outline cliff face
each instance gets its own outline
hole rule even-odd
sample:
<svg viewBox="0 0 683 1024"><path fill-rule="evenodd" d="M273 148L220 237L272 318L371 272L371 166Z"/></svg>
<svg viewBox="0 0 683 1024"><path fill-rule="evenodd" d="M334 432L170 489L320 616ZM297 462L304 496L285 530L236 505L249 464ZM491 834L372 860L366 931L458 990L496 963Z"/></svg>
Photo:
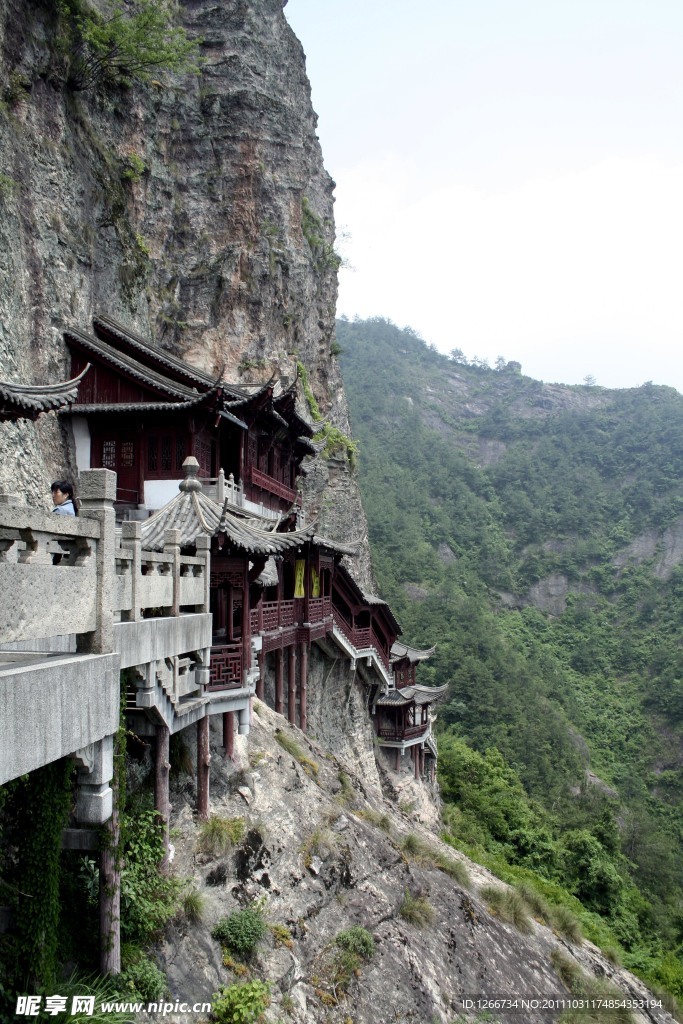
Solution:
<svg viewBox="0 0 683 1024"><path fill-rule="evenodd" d="M302 48L285 20L281 0L188 0L179 11L189 36L202 38L200 74L161 78L143 87L75 92L64 85L64 57L57 46L57 5L50 0L27 5L18 0L5 0L0 7L0 141L4 172L0 182L0 377L27 383L65 379L69 369L61 332L70 325L88 328L93 312L106 312L203 368L235 380L267 379L274 371L291 379L299 359L305 364L322 411L345 429L346 411L337 363L330 353L337 287L333 216L333 183L323 168ZM0 484L44 502L49 477L69 468L70 446L53 419L34 426L4 427L0 440L3 455ZM308 492L313 511L321 510L325 473ZM361 505L354 491L350 499L355 522Z"/></svg>

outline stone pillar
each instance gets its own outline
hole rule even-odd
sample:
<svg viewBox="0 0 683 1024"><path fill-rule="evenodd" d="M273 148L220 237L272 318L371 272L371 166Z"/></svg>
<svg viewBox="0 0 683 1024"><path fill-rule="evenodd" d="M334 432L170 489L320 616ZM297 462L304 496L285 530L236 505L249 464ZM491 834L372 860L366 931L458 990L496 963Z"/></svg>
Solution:
<svg viewBox="0 0 683 1024"><path fill-rule="evenodd" d="M77 821L81 824L95 825L105 823L113 811L113 790L111 786L114 772L113 765L113 749L114 737L110 735L90 746L78 751L72 756L79 765L75 815ZM112 679L110 685L116 685Z"/></svg>
<svg viewBox="0 0 683 1024"><path fill-rule="evenodd" d="M239 735L248 735L250 730L250 712L248 707L238 710L238 729Z"/></svg>
<svg viewBox="0 0 683 1024"><path fill-rule="evenodd" d="M296 725L296 663L295 648L293 644L288 649L288 719L291 725Z"/></svg>
<svg viewBox="0 0 683 1024"><path fill-rule="evenodd" d="M395 750L395 771L398 772L400 771L400 759L401 757L400 748L397 747Z"/></svg>
<svg viewBox="0 0 683 1024"><path fill-rule="evenodd" d="M234 712L225 712L223 715L223 735L224 759L232 759L234 752Z"/></svg>
<svg viewBox="0 0 683 1024"><path fill-rule="evenodd" d="M205 558L204 575L204 585L203 606L198 610L204 613L210 612L210 548L211 540L206 534L201 534L195 539L196 556Z"/></svg>
<svg viewBox="0 0 683 1024"><path fill-rule="evenodd" d="M280 649L275 652L276 669L275 690L275 711L280 714L284 714L284 702L283 695L284 685L283 681L284 669L284 652Z"/></svg>
<svg viewBox="0 0 683 1024"><path fill-rule="evenodd" d="M171 806L169 794L170 754L170 729L164 724L156 725L155 768L154 788L155 810L161 820L163 831L164 855L160 866L163 873L167 873L169 866L169 823Z"/></svg>
<svg viewBox="0 0 683 1024"><path fill-rule="evenodd" d="M121 548L129 550L132 554L131 569L131 586L132 604L130 614L130 621L138 621L142 619L139 594L141 583L141 522L123 522L121 528Z"/></svg>
<svg viewBox="0 0 683 1024"><path fill-rule="evenodd" d="M171 565L172 583L172 596L171 615L175 616L179 616L180 596L180 531L176 529L172 529L164 532L164 554L168 556Z"/></svg>
<svg viewBox="0 0 683 1024"><path fill-rule="evenodd" d="M197 722L197 813L199 820L207 820L209 816L209 769L210 763L209 730L210 720L208 714Z"/></svg>
<svg viewBox="0 0 683 1024"><path fill-rule="evenodd" d="M302 642L300 646L300 727L303 732L306 732L307 724L307 676L308 648L306 642Z"/></svg>
<svg viewBox="0 0 683 1024"><path fill-rule="evenodd" d="M113 602L115 567L115 516L113 504L116 497L116 473L106 469L92 469L81 472L79 483L81 506L80 515L84 518L96 520L100 523L100 537L97 543L96 558L97 591L96 596L96 627L93 632L79 636L78 644L81 651L95 654L108 653L113 650Z"/></svg>

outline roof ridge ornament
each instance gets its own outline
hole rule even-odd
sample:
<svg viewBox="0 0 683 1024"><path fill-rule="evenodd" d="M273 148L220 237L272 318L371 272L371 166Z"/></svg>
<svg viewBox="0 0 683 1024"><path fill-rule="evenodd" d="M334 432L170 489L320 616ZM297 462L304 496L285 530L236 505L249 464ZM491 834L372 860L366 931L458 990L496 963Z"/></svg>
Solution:
<svg viewBox="0 0 683 1024"><path fill-rule="evenodd" d="M179 490L182 492L199 492L203 490L203 486L201 482L198 478L199 468L199 464L197 460L194 456L188 456L183 462L182 467L186 477L179 483Z"/></svg>

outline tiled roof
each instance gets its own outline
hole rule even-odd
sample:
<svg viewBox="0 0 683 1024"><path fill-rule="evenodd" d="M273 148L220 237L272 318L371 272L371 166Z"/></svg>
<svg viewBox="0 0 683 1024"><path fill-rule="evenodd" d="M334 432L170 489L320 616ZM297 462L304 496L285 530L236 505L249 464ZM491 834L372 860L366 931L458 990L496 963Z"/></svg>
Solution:
<svg viewBox="0 0 683 1024"><path fill-rule="evenodd" d="M448 687L448 683L438 687L413 686L391 691L379 697L376 702L376 706L402 706L414 703L418 706L437 702L443 697Z"/></svg>
<svg viewBox="0 0 683 1024"><path fill-rule="evenodd" d="M213 501L203 493L201 483L197 477L198 463L192 456L183 463L187 478L181 483L178 495L141 525L142 547L148 550L162 550L166 530L180 530L180 546L190 546L202 534L212 537L223 533L230 544L249 553L271 556L311 543L347 554L352 553L351 549L315 535L315 522L294 532L278 533L268 529L258 520L234 514L227 499L223 505Z"/></svg>
<svg viewBox="0 0 683 1024"><path fill-rule="evenodd" d="M91 367L89 363L79 376L68 381L55 384L35 385L25 385L6 382L0 382L0 420L34 419L42 413L64 409L73 403L77 395L79 383Z"/></svg>
<svg viewBox="0 0 683 1024"><path fill-rule="evenodd" d="M410 664L414 664L427 659L436 651L436 645L428 649L417 649L413 648L408 645L396 641L392 646L390 654L392 661L398 661L407 658Z"/></svg>

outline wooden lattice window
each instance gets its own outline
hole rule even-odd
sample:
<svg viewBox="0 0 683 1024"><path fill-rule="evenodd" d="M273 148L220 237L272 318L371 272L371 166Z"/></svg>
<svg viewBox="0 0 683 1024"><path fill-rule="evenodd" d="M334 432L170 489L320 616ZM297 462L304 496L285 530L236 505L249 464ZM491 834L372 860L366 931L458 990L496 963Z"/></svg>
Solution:
<svg viewBox="0 0 683 1024"><path fill-rule="evenodd" d="M148 439L148 451L147 468L151 471L157 471L158 467L158 440L156 436L150 436Z"/></svg>
<svg viewBox="0 0 683 1024"><path fill-rule="evenodd" d="M114 440L102 441L102 467L115 470L116 468L116 441Z"/></svg>
<svg viewBox="0 0 683 1024"><path fill-rule="evenodd" d="M203 441L197 440L195 443L195 454L201 470L207 475L210 475L211 469L211 450L210 445Z"/></svg>
<svg viewBox="0 0 683 1024"><path fill-rule="evenodd" d="M168 436L164 436L161 440L161 471L171 471L172 461L172 438Z"/></svg>
<svg viewBox="0 0 683 1024"><path fill-rule="evenodd" d="M120 451L121 467L126 468L133 467L135 464L135 443L131 441L121 442Z"/></svg>
<svg viewBox="0 0 683 1024"><path fill-rule="evenodd" d="M176 469L178 472L182 472L183 463L186 456L186 443L184 438L178 438L176 441Z"/></svg>

